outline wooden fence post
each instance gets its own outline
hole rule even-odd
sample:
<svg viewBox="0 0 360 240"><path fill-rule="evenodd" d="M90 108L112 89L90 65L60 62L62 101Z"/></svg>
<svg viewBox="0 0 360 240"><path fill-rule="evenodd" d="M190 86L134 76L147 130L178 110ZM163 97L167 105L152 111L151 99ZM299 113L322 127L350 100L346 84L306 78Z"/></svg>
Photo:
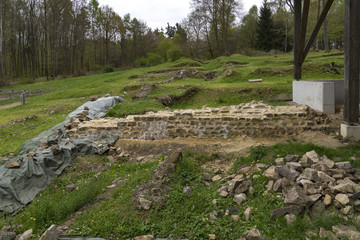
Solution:
<svg viewBox="0 0 360 240"><path fill-rule="evenodd" d="M24 90L20 95L21 103L23 105L25 105L25 98L26 94Z"/></svg>

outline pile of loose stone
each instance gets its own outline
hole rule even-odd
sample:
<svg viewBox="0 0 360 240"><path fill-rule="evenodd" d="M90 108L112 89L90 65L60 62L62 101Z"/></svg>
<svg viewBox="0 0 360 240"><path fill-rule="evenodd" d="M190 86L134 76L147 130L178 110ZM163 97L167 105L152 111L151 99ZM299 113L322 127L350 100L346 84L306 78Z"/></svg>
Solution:
<svg viewBox="0 0 360 240"><path fill-rule="evenodd" d="M164 162L160 160L159 166L150 178L150 179L144 182L137 186L137 188L133 190L131 200L134 205L140 210L148 210L154 205L163 208L167 205L166 204L165 196L169 193L170 187L169 178L176 168L177 163L182 160L182 152L178 150L174 152L166 158Z"/></svg>
<svg viewBox="0 0 360 240"><path fill-rule="evenodd" d="M360 204L360 169L353 168L351 162L334 162L325 156L319 157L315 151L311 151L300 157L296 155L289 155L284 158L275 159L278 166L272 166L265 171L263 175L270 179L267 189L272 189L276 192L281 192L284 197L284 203L290 206L294 206L303 208L308 206L313 211L319 212L331 206L335 206L338 209L346 216L352 214L354 210L358 211ZM272 211L272 216L276 216L281 215L278 211Z"/></svg>
<svg viewBox="0 0 360 240"><path fill-rule="evenodd" d="M351 162L334 162L325 156L321 157L314 151L305 153L302 157L295 155L289 155L284 158L279 158L275 160L277 166L270 166L260 163L254 163L249 166L244 166L239 169L236 175L227 176L228 184L220 184L218 191L220 197L224 198L231 197L234 201L240 205L245 203L247 199L247 195L253 191L251 178L257 178L264 169L263 175L269 179L267 186L267 190L262 194L265 195L272 190L282 196L286 206L284 207L272 210L270 214L273 218L284 216L289 225L296 219L296 215L302 212L306 209L310 209L312 214L322 213L332 206L339 210L339 214L343 215L344 219L348 219L355 214L360 212L360 169L353 168ZM330 239L346 238L353 239L360 239L360 233L352 226L337 225L332 227L333 233L320 228L320 237L326 237ZM210 180L216 182L224 179L220 175L216 175ZM251 213L251 209L248 209L243 213L248 220ZM237 216L230 216L235 220L239 217ZM356 220L360 220L359 216Z"/></svg>

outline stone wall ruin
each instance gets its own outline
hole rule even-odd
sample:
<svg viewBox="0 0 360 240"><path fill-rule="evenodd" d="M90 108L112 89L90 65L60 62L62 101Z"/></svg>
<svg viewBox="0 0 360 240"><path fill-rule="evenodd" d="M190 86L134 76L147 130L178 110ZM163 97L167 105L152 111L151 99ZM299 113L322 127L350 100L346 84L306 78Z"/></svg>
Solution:
<svg viewBox="0 0 360 240"><path fill-rule="evenodd" d="M125 118L107 118L91 120L85 120L82 118L73 118L66 127L71 137L83 136L94 137L113 135L117 136L121 139L132 139L151 140L185 138L231 138L240 136L259 137L267 137L294 136L302 132L310 130L314 131L325 130L329 128L329 119L323 114L317 114L304 105L282 106L271 106L261 102L254 102L233 106L219 107L215 108L205 107L201 109L189 110L184 110L149 112L143 115L131 115Z"/></svg>

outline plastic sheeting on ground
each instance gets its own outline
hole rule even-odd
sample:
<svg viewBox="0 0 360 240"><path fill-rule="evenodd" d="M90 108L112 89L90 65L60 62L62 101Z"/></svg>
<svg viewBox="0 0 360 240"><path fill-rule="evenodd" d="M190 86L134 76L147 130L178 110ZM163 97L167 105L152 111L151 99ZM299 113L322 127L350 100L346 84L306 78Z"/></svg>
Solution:
<svg viewBox="0 0 360 240"><path fill-rule="evenodd" d="M51 129L40 134L36 137L24 143L20 150L20 155L8 162L19 162L20 168L5 168L6 164L0 167L0 211L11 213L15 212L29 203L35 198L37 194L43 190L49 185L51 180L61 174L63 170L71 164L73 159L80 155L103 154L117 141L117 136L109 136L98 139L70 139L63 126L70 120L70 116L74 116L84 111L84 105L89 108L89 118L103 117L108 109L124 100L119 97L109 97L107 98L101 98L93 102L88 102L84 104L68 116L67 120Z"/></svg>
<svg viewBox="0 0 360 240"><path fill-rule="evenodd" d="M95 101L90 101L85 103L79 107L74 111L67 116L65 121L59 124L48 130L41 133L36 137L25 142L20 148L19 155L22 155L30 152L34 152L37 148L41 146L43 140L48 137L52 135L57 130L63 129L65 124L70 121L70 119L78 114L83 112L85 107L89 108L87 117L91 119L104 117L107 111L115 105L125 101L125 100L117 96L112 97L100 98Z"/></svg>
<svg viewBox="0 0 360 240"><path fill-rule="evenodd" d="M122 98L116 96L116 97L99 98L98 100L91 102L86 102L86 103L82 105L73 112L68 115L66 119L69 119L84 111L84 108L87 107L89 108L89 113L87 116L91 119L100 118L105 116L107 111L115 105L124 101Z"/></svg>

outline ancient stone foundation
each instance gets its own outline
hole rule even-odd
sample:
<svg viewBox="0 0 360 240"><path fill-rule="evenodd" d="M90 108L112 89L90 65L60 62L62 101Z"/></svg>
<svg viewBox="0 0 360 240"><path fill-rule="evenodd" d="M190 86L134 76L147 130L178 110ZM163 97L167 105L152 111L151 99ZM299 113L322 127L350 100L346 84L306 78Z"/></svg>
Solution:
<svg viewBox="0 0 360 240"><path fill-rule="evenodd" d="M259 137L266 137L293 136L308 130L324 130L328 128L329 121L324 114L317 114L304 105L284 106L272 106L259 102L254 102L235 106L220 107L216 108L205 107L195 110L183 110L152 112L142 115L132 115L125 118L114 118L98 119L86 121L84 118L73 118L67 126L68 132L72 137L81 136L100 136L115 135L122 139L136 139L149 140L183 138L231 138L240 136Z"/></svg>

